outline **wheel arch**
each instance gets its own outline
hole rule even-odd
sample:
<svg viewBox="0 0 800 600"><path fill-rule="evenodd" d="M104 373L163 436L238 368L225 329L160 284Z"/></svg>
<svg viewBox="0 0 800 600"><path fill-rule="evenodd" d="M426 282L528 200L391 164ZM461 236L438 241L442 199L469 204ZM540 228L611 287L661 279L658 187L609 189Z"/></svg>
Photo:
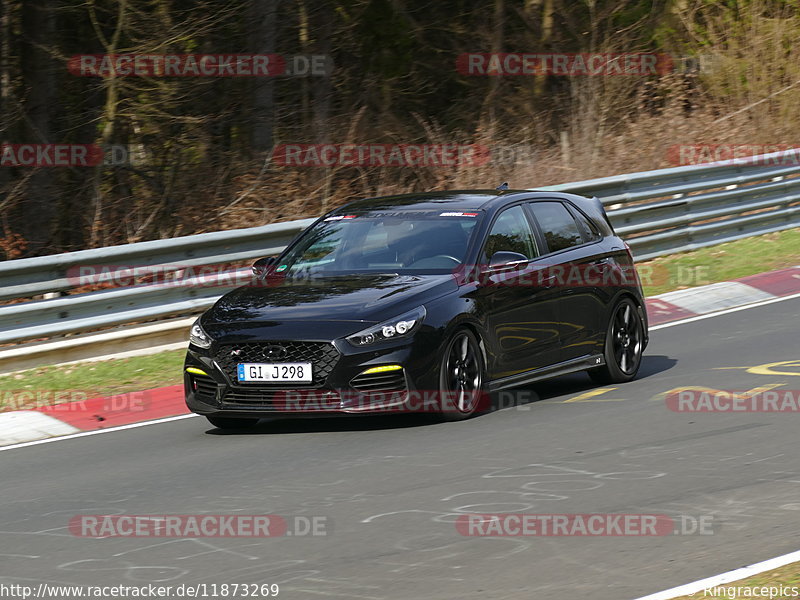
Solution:
<svg viewBox="0 0 800 600"><path fill-rule="evenodd" d="M486 345L484 332L479 323L468 315L463 313L451 321L442 337L444 347L446 343L452 336L455 332L462 328L470 330L475 336L478 341L484 363L484 368L488 370L489 366L489 359L488 352Z"/></svg>
<svg viewBox="0 0 800 600"><path fill-rule="evenodd" d="M466 319L459 324L451 331L456 331L459 327L469 329L475 336L478 341L479 347L480 348L484 363L484 368L488 369L488 357L485 345L484 337L476 324Z"/></svg>
<svg viewBox="0 0 800 600"><path fill-rule="evenodd" d="M626 298L631 299L640 312L644 327L644 348L649 344L649 321L647 313L646 304L643 298L627 289L622 289L616 293L608 304L605 322L608 323L608 319L610 319L616 306L621 299Z"/></svg>

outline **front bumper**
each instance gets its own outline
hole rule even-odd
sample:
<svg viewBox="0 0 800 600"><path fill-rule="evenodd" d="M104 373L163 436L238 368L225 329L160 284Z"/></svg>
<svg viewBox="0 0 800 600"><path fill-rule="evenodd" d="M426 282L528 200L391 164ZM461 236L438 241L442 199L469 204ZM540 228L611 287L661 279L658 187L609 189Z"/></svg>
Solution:
<svg viewBox="0 0 800 600"><path fill-rule="evenodd" d="M325 366L312 384L286 384L240 383L235 378L235 365L226 357L225 344L214 344L208 351L190 345L184 367L184 385L186 404L191 411L201 415L258 418L271 416L314 417L413 412L432 410L436 395L425 391L438 389L438 372L434 358L437 342L428 335L417 333L414 337L374 348L355 348L345 341L291 340L296 344L325 344ZM370 368L399 364L401 369L364 374ZM281 344L280 339L260 342L266 345ZM290 357L285 361L297 360Z"/></svg>

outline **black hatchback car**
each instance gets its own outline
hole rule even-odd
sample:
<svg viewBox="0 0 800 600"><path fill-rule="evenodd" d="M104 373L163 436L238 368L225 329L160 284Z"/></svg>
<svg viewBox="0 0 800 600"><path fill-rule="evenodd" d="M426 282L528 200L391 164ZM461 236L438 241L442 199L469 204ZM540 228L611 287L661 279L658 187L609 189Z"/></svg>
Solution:
<svg viewBox="0 0 800 600"><path fill-rule="evenodd" d="M614 232L600 201L564 193L519 191L458 191L382 197L353 202L320 217L277 257L257 260L252 282L221 297L191 328L184 377L187 406L219 428L243 427L271 415L311 416L369 414L397 411L431 411L450 421L466 418L483 409L490 392L584 370L598 383L625 382L635 378L649 337L644 300L629 248Z"/></svg>

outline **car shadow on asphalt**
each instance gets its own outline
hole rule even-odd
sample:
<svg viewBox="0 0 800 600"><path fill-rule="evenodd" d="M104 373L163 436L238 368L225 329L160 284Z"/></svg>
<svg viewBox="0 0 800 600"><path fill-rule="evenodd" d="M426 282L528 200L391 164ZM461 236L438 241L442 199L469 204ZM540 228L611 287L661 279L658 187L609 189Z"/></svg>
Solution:
<svg viewBox="0 0 800 600"><path fill-rule="evenodd" d="M619 384L608 386L601 386L593 382L586 373L581 372L562 376L530 385L496 392L492 396L492 406L490 412L532 404L541 401L546 401L565 396L574 396L591 391L600 387L616 387L628 384ZM678 363L677 359L662 355L644 355L637 378L631 384L666 371L672 368Z"/></svg>
<svg viewBox="0 0 800 600"><path fill-rule="evenodd" d="M312 417L296 418L278 418L264 419L254 426L246 429L234 430L225 430L214 428L209 429L205 433L209 435L252 435L275 434L291 434L379 430L398 429L440 424L442 422L430 415L400 414L390 414L392 415L362 416Z"/></svg>
<svg viewBox="0 0 800 600"><path fill-rule="evenodd" d="M254 426L246 429L224 430L212 427L204 433L221 436L236 435L294 434L398 429L442 424L441 420L430 414L393 414L370 416L352 416L289 418L278 418L264 419ZM590 391L599 387L584 373L576 373L541 382L532 386L526 386L495 392L490 395L490 406L475 418L479 419L495 412L570 395L576 395ZM677 359L661 355L645 355L635 382L669 370L677 364Z"/></svg>
<svg viewBox="0 0 800 600"><path fill-rule="evenodd" d="M677 365L678 360L674 358L662 355L649 355L645 354L642 359L642 363L638 374L636 380L640 380L661 373L670 369Z"/></svg>

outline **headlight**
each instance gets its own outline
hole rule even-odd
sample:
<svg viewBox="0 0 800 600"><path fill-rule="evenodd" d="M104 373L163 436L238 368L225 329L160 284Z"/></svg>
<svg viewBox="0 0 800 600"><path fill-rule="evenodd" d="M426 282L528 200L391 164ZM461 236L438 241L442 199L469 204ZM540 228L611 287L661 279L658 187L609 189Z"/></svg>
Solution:
<svg viewBox="0 0 800 600"><path fill-rule="evenodd" d="M201 348L206 348L210 347L212 340L202 328L200 324L200 319L198 318L191 327L189 338L190 343Z"/></svg>
<svg viewBox="0 0 800 600"><path fill-rule="evenodd" d="M356 346L364 346L380 342L391 339L408 336L419 328L426 314L425 307L421 306L416 309L400 316L386 321L380 324L372 326L346 338L351 343Z"/></svg>

